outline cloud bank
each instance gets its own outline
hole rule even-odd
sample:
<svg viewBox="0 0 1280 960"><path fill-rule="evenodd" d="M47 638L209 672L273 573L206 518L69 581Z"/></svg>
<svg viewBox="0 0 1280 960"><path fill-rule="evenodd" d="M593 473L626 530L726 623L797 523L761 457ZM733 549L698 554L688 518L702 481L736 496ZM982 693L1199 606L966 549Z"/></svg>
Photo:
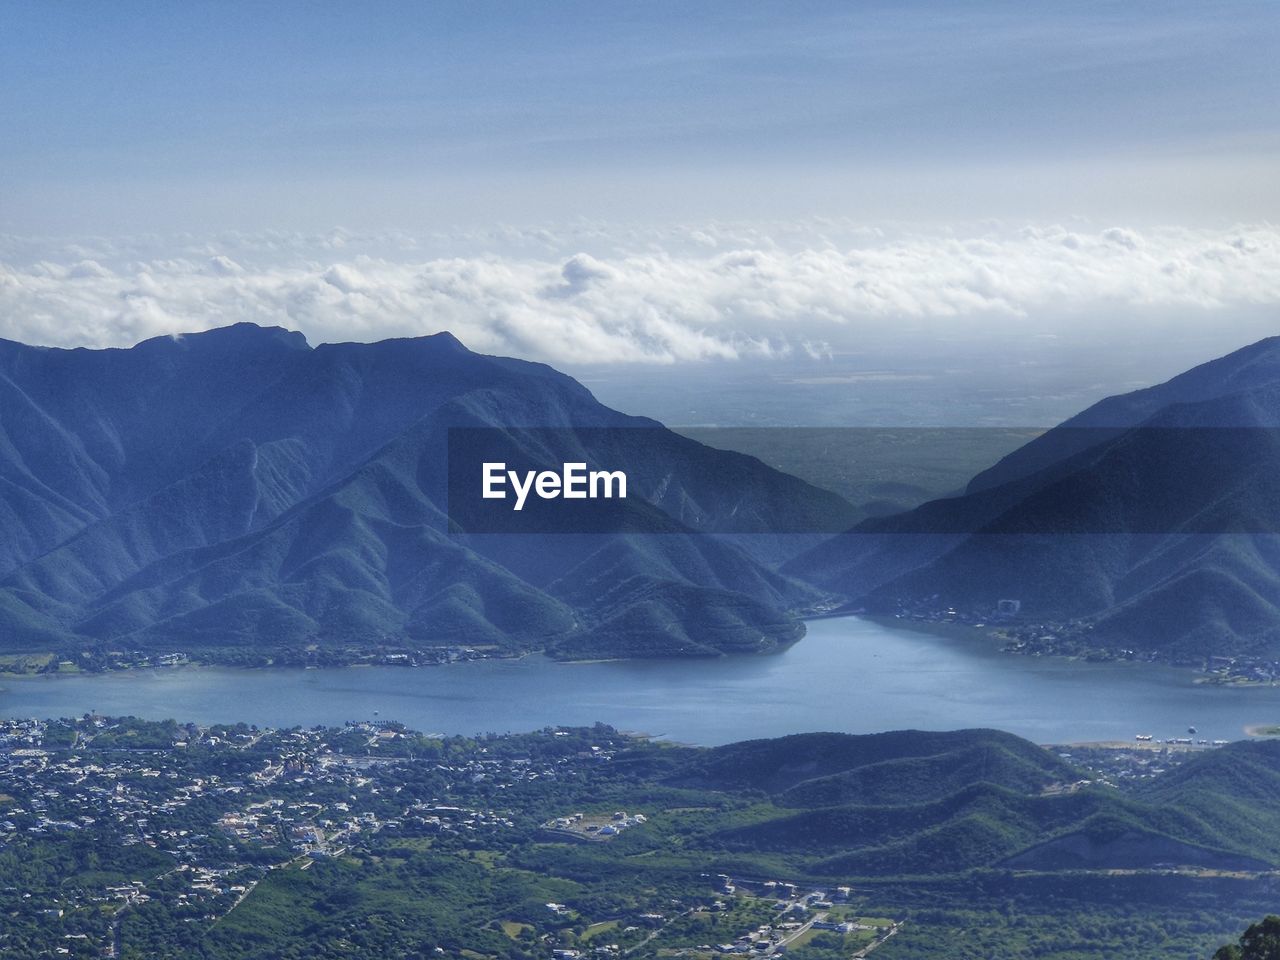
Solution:
<svg viewBox="0 0 1280 960"><path fill-rule="evenodd" d="M321 238L278 235L63 242L0 237L0 337L61 347L128 345L148 337L248 321L302 330L313 343L421 335L449 329L473 349L562 363L659 363L751 357L821 355L855 345L861 337L912 333L943 336L975 331L1050 334L1062 323L1145 323L1175 315L1188 324L1225 322L1233 310L1280 305L1280 228L1265 224L1220 229L1032 226L1015 229L903 231L817 226L727 227L713 224L656 231L612 231L606 227L518 230L461 238L335 233ZM450 246L466 253L441 255Z"/></svg>

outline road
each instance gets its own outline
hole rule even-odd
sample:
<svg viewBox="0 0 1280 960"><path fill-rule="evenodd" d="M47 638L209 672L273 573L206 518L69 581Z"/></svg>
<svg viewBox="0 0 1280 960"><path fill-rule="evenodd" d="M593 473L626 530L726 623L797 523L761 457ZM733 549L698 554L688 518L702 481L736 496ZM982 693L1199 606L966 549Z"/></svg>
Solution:
<svg viewBox="0 0 1280 960"><path fill-rule="evenodd" d="M853 954L852 960L859 960L866 957L880 946L898 933L905 921L895 922L883 939L877 939L857 953Z"/></svg>

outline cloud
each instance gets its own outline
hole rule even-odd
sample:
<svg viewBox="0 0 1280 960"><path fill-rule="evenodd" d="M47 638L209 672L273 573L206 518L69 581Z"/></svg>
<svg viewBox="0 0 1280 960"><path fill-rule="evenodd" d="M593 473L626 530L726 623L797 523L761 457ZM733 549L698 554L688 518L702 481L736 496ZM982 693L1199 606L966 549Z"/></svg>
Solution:
<svg viewBox="0 0 1280 960"><path fill-rule="evenodd" d="M224 255L215 255L209 259L209 269L216 275L225 277L243 273L243 268L232 259Z"/></svg>
<svg viewBox="0 0 1280 960"><path fill-rule="evenodd" d="M362 235L345 230L314 237L274 234L209 238L83 239L63 243L0 237L0 336L47 345L127 345L149 336L198 330L244 320L299 329L315 342L419 335L449 329L474 349L565 363L604 362L659 363L749 357L807 356L817 359L856 345L862 337L912 331L943 335L979 331L1050 335L1085 316L1114 322L1221 322L1237 309L1280 305L1280 228L1258 224L1221 230L1034 225L1011 231L988 225L966 233L810 223L803 225L702 225L623 229L597 224L500 230L481 236Z"/></svg>

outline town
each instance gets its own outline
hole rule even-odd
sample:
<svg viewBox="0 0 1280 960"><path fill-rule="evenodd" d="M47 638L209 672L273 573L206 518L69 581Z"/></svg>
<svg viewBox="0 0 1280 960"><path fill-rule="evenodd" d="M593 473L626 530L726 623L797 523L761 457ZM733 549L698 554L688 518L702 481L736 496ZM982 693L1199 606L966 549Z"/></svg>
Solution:
<svg viewBox="0 0 1280 960"><path fill-rule="evenodd" d="M506 737L448 738L426 736L389 721L352 722L340 728L266 730L242 724L202 726L90 715L62 720L15 719L0 722L0 870L7 879L0 905L8 919L0 933L0 950L6 957L57 956L116 958L178 956L235 925L256 891L282 877L320 877L327 864L377 862L389 857L430 856L433 866L487 864L520 849L529 857L549 849L544 840L595 846L648 827L655 811L592 808L587 801L615 775L615 757L645 744L603 726ZM581 883L547 880L541 908L514 906L509 917L484 915L431 946L434 956L496 956L482 942L500 935L519 957L631 956L795 953L825 933L845 957L860 956L898 930L895 920L863 916L844 885L827 894L781 880L758 881L691 871L667 888L620 894L609 885L587 896ZM583 807L547 817L547 807L565 798Z"/></svg>
<svg viewBox="0 0 1280 960"><path fill-rule="evenodd" d="M951 606L938 606L932 603L900 604L892 618L900 621L970 628L984 632L1001 643L1003 652L1027 656L1052 656L1097 662L1128 661L1165 664L1195 671L1203 675L1198 682L1235 686L1273 685L1280 681L1280 660L1246 655L1188 655L1156 650L1143 650L1104 642L1094 635L1094 625L1086 620L1058 621L1029 618L1018 600L1000 600L994 607L966 610Z"/></svg>

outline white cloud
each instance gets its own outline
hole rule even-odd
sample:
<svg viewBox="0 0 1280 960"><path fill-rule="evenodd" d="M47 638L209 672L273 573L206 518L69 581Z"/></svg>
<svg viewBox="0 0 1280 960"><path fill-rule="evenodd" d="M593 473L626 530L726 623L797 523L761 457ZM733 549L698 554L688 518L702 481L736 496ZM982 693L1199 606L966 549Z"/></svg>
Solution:
<svg viewBox="0 0 1280 960"><path fill-rule="evenodd" d="M971 232L874 229L847 224L678 226L627 229L580 223L567 228L500 229L481 235L419 237L339 231L313 238L279 234L209 238L80 239L71 244L0 237L0 337L53 345L126 345L148 336L209 328L243 320L300 329L314 342L420 335L448 328L474 349L560 362L674 362L710 358L824 356L867 335L902 330L1021 330L1033 335L1054 333L1055 318L1106 315L1106 322L1176 315L1188 324L1219 320L1234 308L1280 305L1280 229L1265 224L1213 230L1035 225L1012 231L986 226ZM425 252L452 248L466 255L440 256Z"/></svg>
<svg viewBox="0 0 1280 960"><path fill-rule="evenodd" d="M224 255L215 255L209 259L209 268L215 275L222 276L232 276L244 272L242 267L230 258Z"/></svg>

